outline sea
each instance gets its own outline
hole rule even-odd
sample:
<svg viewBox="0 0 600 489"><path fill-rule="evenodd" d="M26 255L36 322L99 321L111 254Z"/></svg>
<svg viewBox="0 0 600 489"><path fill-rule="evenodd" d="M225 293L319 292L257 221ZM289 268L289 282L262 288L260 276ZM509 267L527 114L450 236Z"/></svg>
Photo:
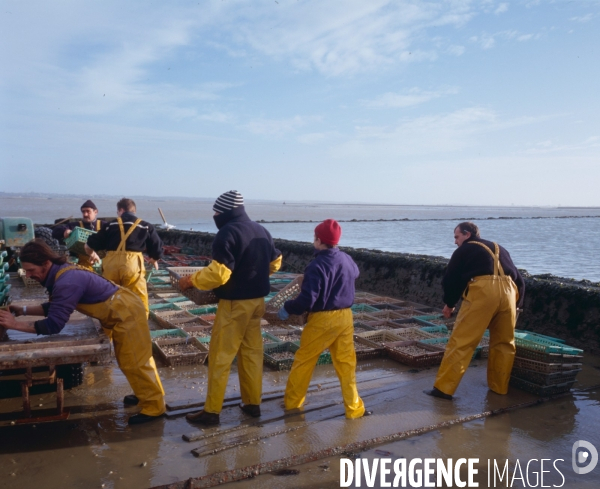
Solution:
<svg viewBox="0 0 600 489"><path fill-rule="evenodd" d="M449 258L455 249L453 230L460 221L469 220L477 223L483 238L500 243L509 251L517 267L533 275L548 274L571 279L600 282L600 207L561 207L423 206L317 202L284 202L247 200L246 209L251 218L261 222L275 238L312 243L314 227L320 221L329 218L339 220L343 230L340 246L442 257ZM214 198L198 199L154 198L135 198L139 217L153 223L164 225L159 209L169 225L181 230L216 232L212 208ZM53 224L58 218L80 217L80 205L89 197L53 197L25 195L0 194L0 217L28 217L38 224ZM99 210L99 216L115 217L117 197L92 197Z"/></svg>

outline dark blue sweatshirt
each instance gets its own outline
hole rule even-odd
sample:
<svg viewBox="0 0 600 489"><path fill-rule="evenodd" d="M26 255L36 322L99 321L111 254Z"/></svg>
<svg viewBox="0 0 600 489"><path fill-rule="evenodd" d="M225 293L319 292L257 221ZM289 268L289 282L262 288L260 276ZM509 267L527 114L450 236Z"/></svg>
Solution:
<svg viewBox="0 0 600 489"><path fill-rule="evenodd" d="M311 312L328 311L348 308L352 306L355 294L355 281L359 275L358 267L351 257L337 248L332 248L319 251L305 269L301 292L296 299L285 302L284 307L288 313L298 315L307 311Z"/></svg>

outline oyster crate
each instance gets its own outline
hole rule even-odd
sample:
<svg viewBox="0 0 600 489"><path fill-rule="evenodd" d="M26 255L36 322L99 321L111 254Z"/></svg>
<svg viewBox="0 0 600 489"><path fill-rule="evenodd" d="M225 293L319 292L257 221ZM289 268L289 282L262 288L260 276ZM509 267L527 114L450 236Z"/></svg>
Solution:
<svg viewBox="0 0 600 489"><path fill-rule="evenodd" d="M439 339L428 333L420 329L415 327L416 328L408 328L396 329L391 332L396 335L400 337L401 341L414 341L433 342L433 340Z"/></svg>
<svg viewBox="0 0 600 489"><path fill-rule="evenodd" d="M379 330L381 331L376 331L361 333L357 335L362 338L370 341L381 346L385 346L386 343L400 342L401 338L397 335L387 330Z"/></svg>
<svg viewBox="0 0 600 489"><path fill-rule="evenodd" d="M19 276L23 281L24 285L27 287L41 287L41 284L35 280L27 277L26 274L25 270L24 270L20 268L18 271Z"/></svg>
<svg viewBox="0 0 600 489"><path fill-rule="evenodd" d="M395 310L399 311L403 309L404 309L401 302L395 303L380 302L376 303L369 303L369 305L379 310L386 311L391 310Z"/></svg>
<svg viewBox="0 0 600 489"><path fill-rule="evenodd" d="M357 334L367 332L375 331L372 327L360 321L355 320L353 323L354 330L354 334Z"/></svg>
<svg viewBox="0 0 600 489"><path fill-rule="evenodd" d="M182 323L177 327L181 330L188 336L200 339L201 338L206 338L206 337L210 338L212 330L212 326L208 325L198 325L196 324L192 326L187 323Z"/></svg>
<svg viewBox="0 0 600 489"><path fill-rule="evenodd" d="M204 363L208 355L208 350L202 342L196 340L196 338L189 338L162 339L156 339L153 343L153 348L161 359L171 367L180 366L200 365Z"/></svg>
<svg viewBox="0 0 600 489"><path fill-rule="evenodd" d="M293 330L288 331L284 330L280 330L278 331L276 330L272 332L263 332L263 336L266 335L272 336L275 339L277 343L281 343L290 342L298 345L299 347L302 331L298 330Z"/></svg>
<svg viewBox="0 0 600 489"><path fill-rule="evenodd" d="M203 307L188 309L187 310L189 313L195 316L199 316L211 314L216 314L218 308L217 304L209 304L211 305L206 305Z"/></svg>
<svg viewBox="0 0 600 489"><path fill-rule="evenodd" d="M542 373L535 370L531 370L522 368L516 368L514 366L511 374L518 378L541 386L556 385L575 381L577 374L582 370L580 369L568 370L550 373Z"/></svg>
<svg viewBox="0 0 600 489"><path fill-rule="evenodd" d="M569 392L575 381L566 382L561 384L545 386L539 385L517 377L511 376L510 379L509 384L514 387L531 393L538 396L550 396Z"/></svg>
<svg viewBox="0 0 600 489"><path fill-rule="evenodd" d="M278 312L287 300L291 300L298 296L301 290L304 275L299 275L276 294L265 306L265 313L263 316L270 324L277 325L283 324L288 325L295 325L300 326L306 324L308 315L307 313L300 315L289 315L288 319L282 321L278 316Z"/></svg>
<svg viewBox="0 0 600 489"><path fill-rule="evenodd" d="M362 319L358 317L363 315L369 318L368 320L384 320L389 321L387 320L403 319L407 317L400 311L396 311L388 309L386 310L380 310L371 312L354 314L355 319Z"/></svg>
<svg viewBox="0 0 600 489"><path fill-rule="evenodd" d="M268 332L273 335L280 334L278 333L286 334L290 334L293 332L298 332L299 330L292 326L284 324L271 324L267 322L266 324L261 324L261 330Z"/></svg>
<svg viewBox="0 0 600 489"><path fill-rule="evenodd" d="M167 269L170 277L171 285L178 290L185 296L199 305L212 304L218 302L218 299L212 290L205 291L194 288L196 287L183 291L181 291L179 287L179 281L182 277L189 276L205 267L168 267Z"/></svg>
<svg viewBox="0 0 600 489"><path fill-rule="evenodd" d="M185 320L188 318L194 318L194 316L180 309L175 310L167 310L151 311L150 314L153 319L164 329L172 329L175 325L171 321L180 319Z"/></svg>
<svg viewBox="0 0 600 489"><path fill-rule="evenodd" d="M295 353L299 348L299 346L290 342L286 342L282 343L278 343L265 345L263 351L264 364L275 370L290 370L293 363ZM272 354L281 354L284 353L288 353L289 358L278 358Z"/></svg>
<svg viewBox="0 0 600 489"><path fill-rule="evenodd" d="M578 360L582 358L583 350L571 347L561 343L526 333L515 333L515 340L517 356L547 363L578 363Z"/></svg>
<svg viewBox="0 0 600 489"><path fill-rule="evenodd" d="M384 346L387 356L398 362L409 366L420 367L432 366L440 364L444 355L444 349L437 345L428 344L416 341L401 341L397 342L389 343ZM409 348L413 350L417 351L410 351Z"/></svg>
<svg viewBox="0 0 600 489"><path fill-rule="evenodd" d="M150 335L153 341L158 339L177 338L187 338L188 334L180 329L176 328L174 329L165 329L150 331Z"/></svg>
<svg viewBox="0 0 600 489"><path fill-rule="evenodd" d="M401 319L395 319L391 321L399 328L418 328L420 329L426 326L432 326L428 323L425 323L412 317L405 318Z"/></svg>
<svg viewBox="0 0 600 489"><path fill-rule="evenodd" d="M366 325L370 327L374 331L379 331L386 330L391 331L399 328L399 326L392 321L376 320L378 321L361 321L361 323Z"/></svg>
<svg viewBox="0 0 600 489"><path fill-rule="evenodd" d="M432 334L443 333L446 335L449 335L449 331L445 325L434 325L430 326L423 326L419 328L424 331Z"/></svg>
<svg viewBox="0 0 600 489"><path fill-rule="evenodd" d="M547 363L516 356L514 360L513 368L519 368L526 369L548 374L558 372L578 369L582 369L582 363Z"/></svg>
<svg viewBox="0 0 600 489"><path fill-rule="evenodd" d="M400 303L404 304L406 302L399 299L385 296L372 295L368 297L365 297L364 303L370 304L385 303Z"/></svg>
<svg viewBox="0 0 600 489"><path fill-rule="evenodd" d="M354 345L356 357L357 360L362 360L376 358L380 357L384 355L384 350L382 346L378 344L356 335L353 336L354 341Z"/></svg>
<svg viewBox="0 0 600 489"><path fill-rule="evenodd" d="M369 299L373 299L380 296L378 296L374 294L362 291L356 291L355 294L354 301L352 301L356 304L357 303L364 303Z"/></svg>
<svg viewBox="0 0 600 489"><path fill-rule="evenodd" d="M273 354L290 353L294 355L299 348L299 346L290 342L286 342L282 343L275 343L264 345L264 364L275 370L290 370L292 366L294 358L292 356L288 358L279 359L273 356ZM331 364L331 356L328 350L325 350L318 358L316 365Z"/></svg>
<svg viewBox="0 0 600 489"><path fill-rule="evenodd" d="M378 309L370 305L362 303L355 303L351 306L352 314L363 313L375 312L379 310Z"/></svg>
<svg viewBox="0 0 600 489"><path fill-rule="evenodd" d="M422 343L427 344L439 346L445 350L447 346L450 336L446 337L436 337L428 339L421 340ZM482 347L479 344L475 349L471 358L471 360L481 356Z"/></svg>
<svg viewBox="0 0 600 489"><path fill-rule="evenodd" d="M85 229L81 227L75 227L70 234L64 241L67 248L72 252L85 255L85 245L90 235L97 233L94 231Z"/></svg>

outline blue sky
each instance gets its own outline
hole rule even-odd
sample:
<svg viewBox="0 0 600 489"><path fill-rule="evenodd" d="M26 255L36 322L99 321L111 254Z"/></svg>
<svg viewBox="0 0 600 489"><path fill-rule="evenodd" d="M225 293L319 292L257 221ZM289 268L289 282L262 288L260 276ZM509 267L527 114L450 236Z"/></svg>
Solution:
<svg viewBox="0 0 600 489"><path fill-rule="evenodd" d="M1 191L212 197L234 188L250 199L313 200L408 204L542 205L598 206L600 174L600 1L463 1L308 0L184 2L112 1L0 1L0 104Z"/></svg>

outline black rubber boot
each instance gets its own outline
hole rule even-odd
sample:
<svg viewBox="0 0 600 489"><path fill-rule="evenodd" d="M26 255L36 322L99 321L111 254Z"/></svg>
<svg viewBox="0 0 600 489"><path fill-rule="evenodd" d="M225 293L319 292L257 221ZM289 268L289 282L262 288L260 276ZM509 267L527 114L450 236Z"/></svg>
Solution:
<svg viewBox="0 0 600 489"><path fill-rule="evenodd" d="M209 426L212 426L220 424L220 418L219 414L215 413L210 413L203 410L201 412L186 415L187 420L193 423L201 424Z"/></svg>
<svg viewBox="0 0 600 489"><path fill-rule="evenodd" d="M260 405L246 404L240 403L239 406L242 411L247 414L253 417L259 417L261 416L261 412Z"/></svg>
<svg viewBox="0 0 600 489"><path fill-rule="evenodd" d="M128 395L124 396L123 401L124 404L127 405L136 405L139 403L139 399L133 394Z"/></svg>
<svg viewBox="0 0 600 489"><path fill-rule="evenodd" d="M140 413L139 414L133 415L129 418L128 423L130 425L142 424L145 423L154 421L159 419L163 417L163 415L156 416L152 416Z"/></svg>
<svg viewBox="0 0 600 489"><path fill-rule="evenodd" d="M434 387L432 390L428 390L422 391L427 395L447 400L452 400L454 396L447 394L446 394Z"/></svg>

